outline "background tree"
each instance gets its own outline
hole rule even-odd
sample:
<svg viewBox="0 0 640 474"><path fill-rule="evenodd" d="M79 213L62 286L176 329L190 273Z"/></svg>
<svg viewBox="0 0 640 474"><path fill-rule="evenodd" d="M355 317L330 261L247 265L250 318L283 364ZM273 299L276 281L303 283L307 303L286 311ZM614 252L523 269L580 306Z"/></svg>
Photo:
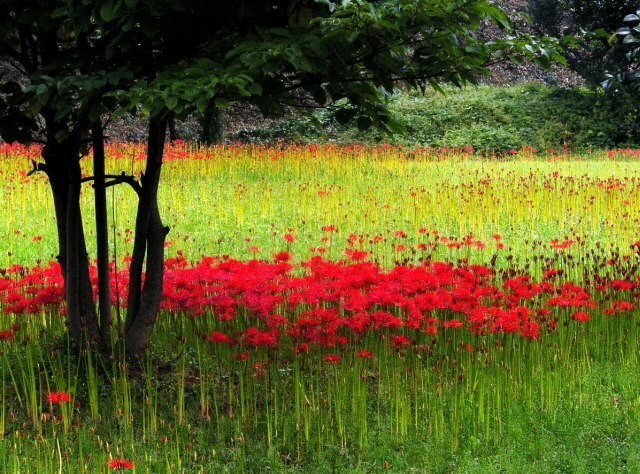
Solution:
<svg viewBox="0 0 640 474"><path fill-rule="evenodd" d="M341 124L354 119L361 130L373 126L385 131L401 130L385 106L390 95L405 89L439 88L444 81L459 86L476 81L494 62L530 58L545 67L562 58L555 40L513 35L487 42L474 35L483 20L494 22L509 32L510 22L501 10L488 1L448 0L331 1L291 0L185 0L70 1L0 0L0 58L21 75L18 81L1 80L0 133L4 140L43 143L42 162L32 168L48 174L54 200L59 240L59 258L65 283L70 336L77 341L92 339L105 348L109 348L111 320L108 296L105 186L127 183L135 190L138 200L126 317L122 331L126 352L137 353L147 347L162 295L165 238L169 229L162 223L157 198L168 118L182 118L196 111L202 113L212 106L224 108L237 101L257 105L264 114L281 113L285 107L301 108L332 107ZM149 117L145 171L140 180L124 175L104 176L103 128L107 116L139 111ZM98 245L100 309L97 313L92 298L87 253L79 206L81 183L92 180L95 187ZM82 178L82 162L93 145L95 177Z"/></svg>
<svg viewBox="0 0 640 474"><path fill-rule="evenodd" d="M595 88L601 85L604 72L628 67L627 49L620 43L609 42L607 35L584 34L599 30L611 34L619 28L625 16L640 8L640 0L530 0L529 9L536 33L558 37L572 35L578 38L575 46L566 50L567 65L584 79L589 86Z"/></svg>

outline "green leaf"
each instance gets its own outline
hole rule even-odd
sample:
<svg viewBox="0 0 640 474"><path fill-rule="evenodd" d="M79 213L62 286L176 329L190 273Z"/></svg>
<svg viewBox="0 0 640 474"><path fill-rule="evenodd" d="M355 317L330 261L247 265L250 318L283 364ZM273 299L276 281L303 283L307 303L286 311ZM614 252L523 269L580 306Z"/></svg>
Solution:
<svg viewBox="0 0 640 474"><path fill-rule="evenodd" d="M55 139L60 143L69 137L69 133L67 131L63 130L59 130L55 135Z"/></svg>
<svg viewBox="0 0 640 474"><path fill-rule="evenodd" d="M177 105L178 101L178 97L173 95L171 95L167 97L165 102L166 106L169 110L174 110Z"/></svg>
<svg viewBox="0 0 640 474"><path fill-rule="evenodd" d="M247 89L251 94L256 95L261 95L262 93L262 88L259 84L255 83L251 83L247 88Z"/></svg>
<svg viewBox="0 0 640 474"><path fill-rule="evenodd" d="M100 7L100 15L102 19L108 22L114 20L118 15L117 8L113 4L113 0L108 0Z"/></svg>
<svg viewBox="0 0 640 474"><path fill-rule="evenodd" d="M372 122L371 118L364 116L360 116L357 120L357 127L359 131L364 131L370 128L372 123Z"/></svg>
<svg viewBox="0 0 640 474"><path fill-rule="evenodd" d="M208 106L210 101L210 100L207 96L203 95L202 95L200 96L199 96L195 103L196 107L199 112L204 112Z"/></svg>
<svg viewBox="0 0 640 474"><path fill-rule="evenodd" d="M335 114L334 116L338 123L343 125L348 123L354 116L356 114L356 110L354 109L339 109Z"/></svg>
<svg viewBox="0 0 640 474"><path fill-rule="evenodd" d="M219 97L215 99L215 106L221 108L226 108L230 107L230 102L228 99L221 97Z"/></svg>

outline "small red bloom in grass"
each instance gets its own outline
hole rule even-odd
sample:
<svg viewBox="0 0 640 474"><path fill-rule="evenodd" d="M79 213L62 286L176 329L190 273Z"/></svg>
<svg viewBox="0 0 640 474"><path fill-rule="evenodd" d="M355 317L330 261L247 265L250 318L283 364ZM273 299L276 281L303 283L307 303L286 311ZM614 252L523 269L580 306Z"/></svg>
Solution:
<svg viewBox="0 0 640 474"><path fill-rule="evenodd" d="M407 336L403 335L391 335L391 341L393 345L397 348L402 347L400 346L408 345L410 341L409 340Z"/></svg>
<svg viewBox="0 0 640 474"><path fill-rule="evenodd" d="M442 325L443 327L448 328L457 328L462 326L464 324L463 323L456 319L451 319L453 320L448 320L443 322Z"/></svg>
<svg viewBox="0 0 640 474"><path fill-rule="evenodd" d="M107 463L108 467L113 468L130 468L134 467L134 464L130 461L127 459L123 459L115 458L113 459Z"/></svg>
<svg viewBox="0 0 640 474"><path fill-rule="evenodd" d="M163 244L165 248L169 247L169 246L173 245L173 242L171 241L165 241L167 242L163 242L165 243Z"/></svg>
<svg viewBox="0 0 640 474"><path fill-rule="evenodd" d="M345 253L351 260L363 260L368 256L368 252L366 251L360 251L351 249L347 249L346 248Z"/></svg>
<svg viewBox="0 0 640 474"><path fill-rule="evenodd" d="M513 149L509 150L509 153L512 154L517 154L518 152L517 150Z"/></svg>
<svg viewBox="0 0 640 474"><path fill-rule="evenodd" d="M1 331L0 334L0 341L3 340L7 340L13 337L13 333L10 331Z"/></svg>
<svg viewBox="0 0 640 474"><path fill-rule="evenodd" d="M35 236L30 240L34 241L38 241L42 240L42 236Z"/></svg>
<svg viewBox="0 0 640 474"><path fill-rule="evenodd" d="M249 355L249 353L247 352L244 352L240 353L234 354L233 353L232 358L237 360L244 359L248 359Z"/></svg>
<svg viewBox="0 0 640 474"><path fill-rule="evenodd" d="M322 360L334 363L335 363L339 362L341 358L339 355L335 354L327 354Z"/></svg>
<svg viewBox="0 0 640 474"><path fill-rule="evenodd" d="M309 350L309 344L305 343L298 343L295 348L292 349L294 353L307 353Z"/></svg>
<svg viewBox="0 0 640 474"><path fill-rule="evenodd" d="M259 247L256 246L252 246L248 248L249 251L253 253L260 252L260 251Z"/></svg>
<svg viewBox="0 0 640 474"><path fill-rule="evenodd" d="M52 403L55 402L57 403L68 402L70 401L70 396L68 393L62 392L51 392L47 394L47 401Z"/></svg>
<svg viewBox="0 0 640 474"><path fill-rule="evenodd" d="M206 339L215 342L225 342L223 343L229 342L228 336L224 334L219 332L212 332L210 335L206 336Z"/></svg>
<svg viewBox="0 0 640 474"><path fill-rule="evenodd" d="M588 320L591 319L589 315L587 313L583 312L576 312L572 314L571 318L575 320L577 320L583 322Z"/></svg>
<svg viewBox="0 0 640 474"><path fill-rule="evenodd" d="M503 237L499 234L494 234L493 233L492 238L496 240L501 240L502 238Z"/></svg>
<svg viewBox="0 0 640 474"><path fill-rule="evenodd" d="M358 357L365 358L372 358L373 356L372 352L368 350L359 350L357 354Z"/></svg>
<svg viewBox="0 0 640 474"><path fill-rule="evenodd" d="M434 335L432 334L437 334L438 332L437 328L434 326L429 326L423 330L424 333Z"/></svg>
<svg viewBox="0 0 640 474"><path fill-rule="evenodd" d="M331 225L327 226L322 226L322 231L327 232L333 232L337 231L337 229L334 225Z"/></svg>
<svg viewBox="0 0 640 474"><path fill-rule="evenodd" d="M291 255L289 252L283 251L273 255L273 259L276 261L287 261L291 260Z"/></svg>
<svg viewBox="0 0 640 474"><path fill-rule="evenodd" d="M284 234L283 237L284 239L290 242L294 242L295 240L295 236L293 234L287 233L288 234Z"/></svg>

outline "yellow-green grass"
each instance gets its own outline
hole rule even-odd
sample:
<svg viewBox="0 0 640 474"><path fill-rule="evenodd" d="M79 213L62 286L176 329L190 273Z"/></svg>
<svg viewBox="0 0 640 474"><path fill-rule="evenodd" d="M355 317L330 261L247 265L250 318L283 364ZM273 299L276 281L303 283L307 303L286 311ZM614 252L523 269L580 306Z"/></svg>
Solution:
<svg viewBox="0 0 640 474"><path fill-rule="evenodd" d="M317 347L308 353L292 353L289 347L258 347L245 359L233 357L240 349L206 340L201 336L217 330L241 332L258 321L243 311L230 323L208 314L197 316L167 312L158 320L149 352L141 359L101 358L90 351L74 352L67 344L63 319L53 307L52 314L16 315L2 313L2 331L19 321L15 337L0 341L1 408L0 417L0 472L105 472L112 458L132 459L135 472L509 472L633 472L640 469L638 422L640 415L637 310L606 316L598 311L611 305L604 291L586 323L571 320L572 307L557 309L558 331L546 331L535 341L511 333L469 334L443 327L438 334L419 333L410 350L389 349L389 330L367 335L352 348ZM544 261L567 271L560 282L600 272L591 263L612 257L612 272L627 269L637 259L631 246L638 238L638 164L632 151L578 155L522 150L508 157L477 156L458 150L441 151L329 146L276 148L232 146L195 150L184 145L168 150L161 195L163 213L172 230L168 255L180 251L190 259L225 254L237 259L270 258L278 251L290 251L298 262L316 254L347 259L346 249L363 250L386 266L427 258L454 262L463 257L482 264L494 258L500 268L517 271L516 267ZM25 176L30 164L26 151L12 153L0 166L5 209L0 236L7 244L1 267L16 263L28 265L55 255L55 223L45 175ZM134 214L134 193L122 185L108 191L119 259L127 253ZM109 173L140 172L142 149L131 144L110 148ZM87 234L91 236L91 187L84 189ZM46 402L47 392L70 392L71 403ZM613 298L633 302L631 291L611 292ZM357 357L358 348L373 350L374 358ZM443 320L457 315L435 309L433 314ZM337 363L324 358L333 353L341 354Z"/></svg>
<svg viewBox="0 0 640 474"><path fill-rule="evenodd" d="M631 252L629 245L638 240L640 164L633 152L571 154L522 150L508 157L484 157L458 150L415 150L397 147L325 146L272 148L260 146L223 146L198 149L183 144L168 149L160 191L161 212L170 230L167 256L181 250L190 261L219 254L239 259L260 258L269 260L274 253L285 250L292 253L294 261L301 261L326 249L323 256L333 259L345 258L344 250L348 247L369 252L369 257L386 266L427 258L452 261L463 257L482 264L494 255L525 258L532 252L554 253L550 240L557 239L557 245L571 239L585 250L597 245L619 247L624 255ZM0 201L3 207L0 222L0 268L15 263L30 265L52 259L57 253L52 199L43 173L25 176L31 166L29 158L14 152L0 155ZM111 251L122 257L130 250L136 202L135 194L125 183L108 189L110 225L115 225L116 239ZM139 173L142 166L143 147L131 145L110 146L107 167L109 173ZM86 183L82 195L89 249L93 249L92 188ZM457 248L446 244L466 239L477 243ZM86 159L85 174L91 175L90 158ZM294 242L283 239L284 234L292 234ZM336 232L321 230L334 225Z"/></svg>

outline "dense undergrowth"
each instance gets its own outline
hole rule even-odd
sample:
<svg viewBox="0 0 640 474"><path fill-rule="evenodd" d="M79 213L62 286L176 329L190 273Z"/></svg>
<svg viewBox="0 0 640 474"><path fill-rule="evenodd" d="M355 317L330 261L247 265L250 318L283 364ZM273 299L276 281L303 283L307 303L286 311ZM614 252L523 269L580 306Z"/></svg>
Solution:
<svg viewBox="0 0 640 474"><path fill-rule="evenodd" d="M635 146L640 143L640 114L637 102L631 97L622 93L614 94L577 87L554 87L534 82L507 86L483 85L464 89L446 88L445 95L430 90L423 96L413 94L400 96L391 103L391 112L406 129L406 134L393 137L396 143L442 147L457 147L472 146L477 149L490 149L501 151L528 146L543 148L555 148L567 146L579 149ZM344 143L356 141L373 143L390 141L388 137L374 131L359 132L354 126L339 126L332 118L330 110L315 115L323 125L321 130L314 128L309 118L292 118L269 123L263 127L238 129L236 124L234 131L227 136L228 140L269 141L278 140L308 142L333 140Z"/></svg>

